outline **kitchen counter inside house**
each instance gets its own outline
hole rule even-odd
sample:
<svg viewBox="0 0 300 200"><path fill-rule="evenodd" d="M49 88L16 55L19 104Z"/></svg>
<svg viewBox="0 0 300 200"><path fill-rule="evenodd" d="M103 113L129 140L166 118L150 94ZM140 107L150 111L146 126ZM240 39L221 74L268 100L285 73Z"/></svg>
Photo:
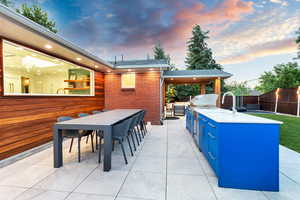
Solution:
<svg viewBox="0 0 300 200"><path fill-rule="evenodd" d="M190 107L186 113L186 127L195 141L200 151L202 151L205 157L215 173L218 179L218 185L221 187L241 189L272 191L279 191L279 147L280 125L282 122L258 117L240 113L233 114L232 111L218 108L208 108Z"/></svg>

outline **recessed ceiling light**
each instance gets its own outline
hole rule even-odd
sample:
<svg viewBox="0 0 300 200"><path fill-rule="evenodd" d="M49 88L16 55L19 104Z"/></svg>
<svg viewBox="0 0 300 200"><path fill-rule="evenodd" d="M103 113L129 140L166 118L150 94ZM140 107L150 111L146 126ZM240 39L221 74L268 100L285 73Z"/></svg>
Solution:
<svg viewBox="0 0 300 200"><path fill-rule="evenodd" d="M77 61L81 61L82 59L78 57L76 59Z"/></svg>
<svg viewBox="0 0 300 200"><path fill-rule="evenodd" d="M45 48L50 49L54 48L49 44L47 44L46 43Z"/></svg>

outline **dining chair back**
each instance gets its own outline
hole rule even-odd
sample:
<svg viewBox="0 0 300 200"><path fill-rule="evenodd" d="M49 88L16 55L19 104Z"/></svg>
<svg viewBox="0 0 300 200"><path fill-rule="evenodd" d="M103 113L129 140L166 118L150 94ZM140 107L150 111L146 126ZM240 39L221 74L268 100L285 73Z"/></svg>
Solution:
<svg viewBox="0 0 300 200"><path fill-rule="evenodd" d="M102 113L104 111L95 110L91 112L93 113L91 114L95 114Z"/></svg>
<svg viewBox="0 0 300 200"><path fill-rule="evenodd" d="M78 130L62 130L62 135L67 138L71 138L76 137L79 135ZM69 116L62 116L57 118L57 122L61 122L69 120L72 120L73 118Z"/></svg>
<svg viewBox="0 0 300 200"><path fill-rule="evenodd" d="M90 115L87 113L80 113L79 112L78 117L84 117Z"/></svg>

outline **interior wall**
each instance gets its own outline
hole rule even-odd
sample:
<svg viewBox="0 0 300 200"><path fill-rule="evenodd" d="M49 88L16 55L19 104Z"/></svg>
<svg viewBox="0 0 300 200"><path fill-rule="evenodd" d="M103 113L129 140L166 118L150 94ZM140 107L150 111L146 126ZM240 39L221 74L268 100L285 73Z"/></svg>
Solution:
<svg viewBox="0 0 300 200"><path fill-rule="evenodd" d="M57 117L62 116L71 116L76 117L79 112L89 112L93 110L104 109L104 75L100 72L95 72L95 96L77 97L65 96L67 97L49 96L3 96L3 66L2 43L0 38L0 114L0 160L45 143L52 140L52 129L53 125L56 121Z"/></svg>
<svg viewBox="0 0 300 200"><path fill-rule="evenodd" d="M113 73L105 74L105 108L108 109L143 109L147 111L145 118L145 120L157 125L160 124L160 72L147 72L143 73L136 73L136 84L135 89L121 89L121 74L117 74Z"/></svg>

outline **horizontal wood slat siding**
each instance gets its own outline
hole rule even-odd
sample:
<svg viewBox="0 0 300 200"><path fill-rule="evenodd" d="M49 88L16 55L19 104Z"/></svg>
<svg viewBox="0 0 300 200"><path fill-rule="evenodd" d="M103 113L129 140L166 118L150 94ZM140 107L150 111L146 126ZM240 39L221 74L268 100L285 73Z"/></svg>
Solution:
<svg viewBox="0 0 300 200"><path fill-rule="evenodd" d="M0 120L0 160L45 143L52 140L52 127L57 118L57 117L66 115L76 117L77 114L81 112L89 112L93 110L104 109L104 75L100 72L95 72L95 96L91 97L54 97L49 96L45 97L41 96L25 96L7 97L3 96L3 77L2 42L0 42Z"/></svg>

